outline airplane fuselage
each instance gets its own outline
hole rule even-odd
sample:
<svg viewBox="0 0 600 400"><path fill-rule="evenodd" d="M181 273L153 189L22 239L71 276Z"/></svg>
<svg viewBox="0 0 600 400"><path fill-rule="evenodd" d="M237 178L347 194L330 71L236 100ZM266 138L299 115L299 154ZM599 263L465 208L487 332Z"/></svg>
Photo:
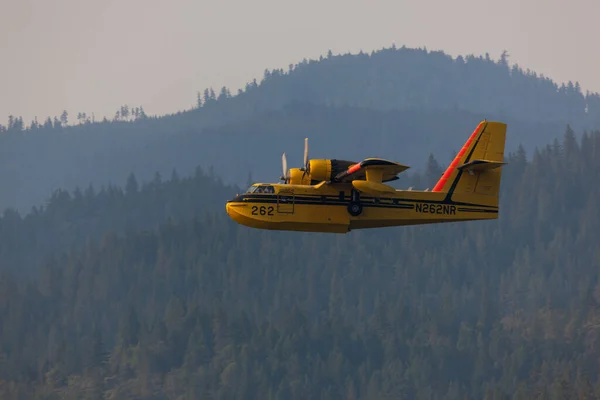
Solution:
<svg viewBox="0 0 600 400"><path fill-rule="evenodd" d="M307 185L272 184L257 184L256 186L267 188L274 193L244 193L229 201L226 206L227 212L232 219L243 225L259 229L343 233L359 229L450 222L494 219L498 218L498 208L497 197L488 196L478 197L475 204L473 196L463 196L457 193L398 190L378 196L371 196L360 194L349 184Z"/></svg>

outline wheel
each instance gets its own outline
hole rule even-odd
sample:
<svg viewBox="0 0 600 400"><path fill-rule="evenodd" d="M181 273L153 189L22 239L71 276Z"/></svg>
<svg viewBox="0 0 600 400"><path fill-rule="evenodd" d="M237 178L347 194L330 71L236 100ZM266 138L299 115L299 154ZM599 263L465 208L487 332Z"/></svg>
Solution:
<svg viewBox="0 0 600 400"><path fill-rule="evenodd" d="M349 214L353 216L357 216L361 214L362 212L362 206L360 203L356 202L350 202L350 203L348 206L348 210Z"/></svg>

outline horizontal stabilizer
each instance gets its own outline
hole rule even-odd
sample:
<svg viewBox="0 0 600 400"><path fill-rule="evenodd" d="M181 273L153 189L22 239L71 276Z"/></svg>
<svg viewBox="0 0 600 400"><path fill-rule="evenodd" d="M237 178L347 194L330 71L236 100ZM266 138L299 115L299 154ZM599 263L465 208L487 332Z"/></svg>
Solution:
<svg viewBox="0 0 600 400"><path fill-rule="evenodd" d="M386 184L369 181L361 180L353 180L352 183L353 187L360 192L373 196L378 197L386 194L393 193L397 190L396 189Z"/></svg>
<svg viewBox="0 0 600 400"><path fill-rule="evenodd" d="M508 163L502 162L493 161L485 160L474 160L467 163L461 165L457 167L460 170L464 169L474 171L482 171L494 169L501 167Z"/></svg>

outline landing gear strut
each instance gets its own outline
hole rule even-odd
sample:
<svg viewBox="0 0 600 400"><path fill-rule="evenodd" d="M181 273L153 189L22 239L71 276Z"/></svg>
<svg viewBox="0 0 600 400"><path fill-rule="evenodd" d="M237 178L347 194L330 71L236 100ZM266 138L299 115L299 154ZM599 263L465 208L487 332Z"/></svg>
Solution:
<svg viewBox="0 0 600 400"><path fill-rule="evenodd" d="M351 196L351 200L347 207L349 214L353 216L357 216L361 214L362 212L362 206L360 203L360 196L359 192L354 189L352 189Z"/></svg>

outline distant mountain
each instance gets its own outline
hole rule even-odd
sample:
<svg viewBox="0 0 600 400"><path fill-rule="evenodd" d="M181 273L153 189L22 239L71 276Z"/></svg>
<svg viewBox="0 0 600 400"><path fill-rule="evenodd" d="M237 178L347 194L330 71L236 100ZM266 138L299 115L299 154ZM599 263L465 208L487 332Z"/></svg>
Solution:
<svg viewBox="0 0 600 400"><path fill-rule="evenodd" d="M233 97L229 97L227 89L223 88L218 96L212 95L210 90L205 90L202 100L214 122L229 114L237 114L276 109L292 101L298 101L324 105L361 107L379 110L403 109L416 107L449 110L465 110L499 118L513 118L529 121L557 122L568 123L577 128L597 128L600 124L600 95L596 93L583 93L578 82L558 83L533 71L523 69L516 64L509 66L507 53L503 53L498 61L492 60L488 54L484 56L461 56L454 58L441 51L429 52L425 49L399 48L392 47L374 51L370 55L362 52L358 54L328 55L317 60L305 60L286 71L280 69L266 70L260 85L255 81L246 85L246 90ZM209 110L217 105L221 106L219 113ZM223 113L225 107L230 113Z"/></svg>
<svg viewBox="0 0 600 400"><path fill-rule="evenodd" d="M286 150L291 164L300 165L303 137L310 137L311 157L358 159L371 156L387 157L419 168L428 154L433 153L442 164L449 158L452 150L458 150L468 134L482 118L499 119L509 124L507 149L514 150L520 142L530 151L538 143L545 143L561 135L568 123L579 133L588 128L600 127L600 98L597 94L583 95L577 83L560 86L550 80L508 65L505 55L497 63L486 57L453 58L441 52L393 47L368 54L328 56L320 60L304 61L285 72L281 70L266 71L262 81L249 83L246 89L234 96L225 88L216 93L210 88L199 94L198 109L161 117L147 117L140 108L121 107L114 121L89 122L89 117L78 115L81 125L68 127L69 115L28 126L18 117L10 117L8 126L0 130L0 210L12 205L23 211L44 201L53 190L111 183L122 184L130 172L147 181L157 171L169 175L174 168L183 176L191 174L197 165L214 168L216 175L237 185L245 184L249 178L273 181L281 175L280 156Z"/></svg>

